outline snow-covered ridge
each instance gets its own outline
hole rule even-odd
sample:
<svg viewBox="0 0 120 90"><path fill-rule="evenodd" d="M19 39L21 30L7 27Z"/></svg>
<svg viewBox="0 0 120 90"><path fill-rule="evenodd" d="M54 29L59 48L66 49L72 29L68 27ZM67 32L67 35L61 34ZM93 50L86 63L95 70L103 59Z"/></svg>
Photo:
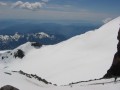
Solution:
<svg viewBox="0 0 120 90"><path fill-rule="evenodd" d="M15 35L0 35L0 41L1 41L5 42L14 40L17 41L19 39L24 37L24 35L21 35L17 33L13 34Z"/></svg>
<svg viewBox="0 0 120 90"><path fill-rule="evenodd" d="M27 53L28 53L32 50L37 49L43 46L42 45L42 44L35 42L28 42L20 46L13 50L10 50L3 52L0 53L0 61L3 63L7 63L5 64L12 62L14 62L14 59L21 59L27 55Z"/></svg>
<svg viewBox="0 0 120 90"><path fill-rule="evenodd" d="M32 37L35 38L41 39L46 38L51 38L51 39L55 37L52 35L51 36L46 33L42 32L34 33L30 33L26 35L22 34L20 34L16 32L14 35L0 35L0 42L5 42L3 43L10 41L18 41L20 39L24 38L28 39Z"/></svg>

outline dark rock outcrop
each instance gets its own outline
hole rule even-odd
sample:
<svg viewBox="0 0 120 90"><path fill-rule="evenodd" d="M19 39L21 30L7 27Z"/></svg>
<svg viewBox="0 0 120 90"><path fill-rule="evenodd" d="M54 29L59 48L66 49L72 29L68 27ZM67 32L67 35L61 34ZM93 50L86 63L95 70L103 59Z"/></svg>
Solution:
<svg viewBox="0 0 120 90"><path fill-rule="evenodd" d="M33 42L32 41L31 46L34 46L35 48L39 48L43 45L37 42Z"/></svg>
<svg viewBox="0 0 120 90"><path fill-rule="evenodd" d="M118 37L117 38L119 42L118 43L117 48L117 52L115 53L112 65L105 75L104 76L103 78L109 78L116 77L120 77L120 30L119 28Z"/></svg>
<svg viewBox="0 0 120 90"><path fill-rule="evenodd" d="M0 90L20 90L10 85L6 85L2 87L1 86Z"/></svg>
<svg viewBox="0 0 120 90"><path fill-rule="evenodd" d="M17 52L14 53L14 57L16 58L17 57L21 59L25 56L24 52L20 49L18 49Z"/></svg>
<svg viewBox="0 0 120 90"><path fill-rule="evenodd" d="M33 78L39 80L37 81L41 81L46 84L51 84L53 83L46 81L48 80L43 79L35 74L30 74L26 73L21 70L17 73L19 73L28 77L29 78Z"/></svg>

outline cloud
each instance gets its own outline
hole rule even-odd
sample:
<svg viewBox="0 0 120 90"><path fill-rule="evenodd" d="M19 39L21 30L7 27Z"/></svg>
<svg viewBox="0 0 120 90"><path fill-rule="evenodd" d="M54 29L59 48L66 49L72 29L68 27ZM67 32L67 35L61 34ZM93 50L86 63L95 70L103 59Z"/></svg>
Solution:
<svg viewBox="0 0 120 90"><path fill-rule="evenodd" d="M37 10L43 7L45 4L44 2L36 2L32 3L28 2L16 1L18 2L13 3L12 7L15 8L19 8L33 10Z"/></svg>
<svg viewBox="0 0 120 90"><path fill-rule="evenodd" d="M7 4L8 3L0 2L0 6L6 6Z"/></svg>
<svg viewBox="0 0 120 90"><path fill-rule="evenodd" d="M50 0L40 0L43 2L48 2Z"/></svg>
<svg viewBox="0 0 120 90"><path fill-rule="evenodd" d="M101 21L104 23L107 23L113 19L111 18L107 18Z"/></svg>

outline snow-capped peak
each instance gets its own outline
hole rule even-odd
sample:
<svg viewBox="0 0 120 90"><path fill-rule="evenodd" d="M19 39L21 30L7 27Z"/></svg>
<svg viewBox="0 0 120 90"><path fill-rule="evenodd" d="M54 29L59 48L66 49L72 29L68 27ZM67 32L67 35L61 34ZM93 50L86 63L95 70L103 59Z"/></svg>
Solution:
<svg viewBox="0 0 120 90"><path fill-rule="evenodd" d="M40 33L36 33L35 36L41 38L50 38L51 36L46 33L42 32L38 32Z"/></svg>

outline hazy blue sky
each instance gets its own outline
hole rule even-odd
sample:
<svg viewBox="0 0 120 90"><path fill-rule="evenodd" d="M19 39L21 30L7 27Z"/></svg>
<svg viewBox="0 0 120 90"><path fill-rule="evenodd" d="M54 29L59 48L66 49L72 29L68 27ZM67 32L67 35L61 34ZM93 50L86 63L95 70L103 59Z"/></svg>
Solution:
<svg viewBox="0 0 120 90"><path fill-rule="evenodd" d="M22 1L14 0L0 0L0 19L29 19L46 20L79 20L94 21L101 22L105 20L107 20L106 21L119 16L120 14L120 0L20 0Z"/></svg>

